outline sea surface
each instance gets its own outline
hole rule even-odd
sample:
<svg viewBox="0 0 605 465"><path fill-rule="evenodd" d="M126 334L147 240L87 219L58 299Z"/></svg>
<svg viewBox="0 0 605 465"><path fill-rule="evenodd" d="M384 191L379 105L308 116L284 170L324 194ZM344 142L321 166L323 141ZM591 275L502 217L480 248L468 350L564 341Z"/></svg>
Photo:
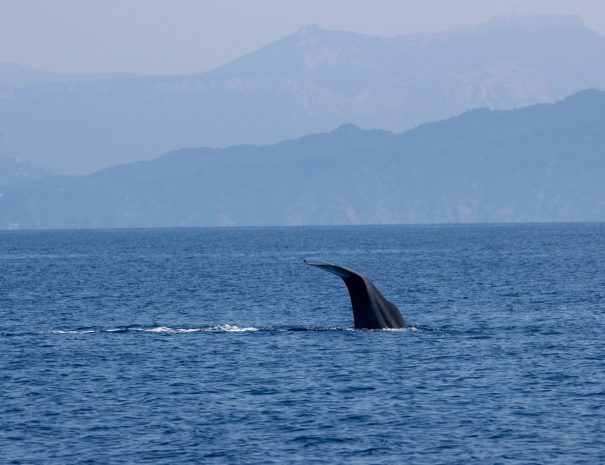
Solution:
<svg viewBox="0 0 605 465"><path fill-rule="evenodd" d="M169 230L11 231L0 232L0 464L409 464L605 464L605 224L525 224L505 225L179 229ZM302 263L304 257L317 257L362 271L402 311L409 327L398 331L355 330L347 291L340 278Z"/></svg>

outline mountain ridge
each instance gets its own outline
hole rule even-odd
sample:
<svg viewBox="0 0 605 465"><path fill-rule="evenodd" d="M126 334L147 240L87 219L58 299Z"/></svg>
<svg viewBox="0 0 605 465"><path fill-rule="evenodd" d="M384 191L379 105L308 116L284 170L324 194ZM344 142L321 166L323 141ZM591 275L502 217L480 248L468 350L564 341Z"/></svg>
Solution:
<svg viewBox="0 0 605 465"><path fill-rule="evenodd" d="M402 38L385 38L308 27L209 72L196 75L110 77L51 83L30 87L3 87L0 91L0 149L33 164L68 174L81 174L125 162L149 159L178 147L203 146L222 147L239 144L270 144L311 133L324 132L350 122L364 128L380 128L399 133L422 123L447 118L474 107L515 108L534 103L554 101L586 87L605 88L605 38L572 20L538 16L510 19L507 26L481 25L463 32Z"/></svg>
<svg viewBox="0 0 605 465"><path fill-rule="evenodd" d="M22 228L70 228L299 225L483 222L605 221L605 130L605 92L593 89L580 92L557 103L534 105L518 110L478 110L398 134L382 130L367 130L346 124L331 132L311 135L266 146L241 145L224 148L191 148L169 152L152 161L136 162L107 169L89 175L50 177L1 188L0 225L20 224Z"/></svg>

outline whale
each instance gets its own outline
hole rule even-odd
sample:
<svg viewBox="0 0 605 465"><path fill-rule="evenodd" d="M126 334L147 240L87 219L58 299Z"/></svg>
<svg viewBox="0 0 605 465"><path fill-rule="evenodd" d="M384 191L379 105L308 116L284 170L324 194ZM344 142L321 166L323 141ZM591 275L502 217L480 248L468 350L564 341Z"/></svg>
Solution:
<svg viewBox="0 0 605 465"><path fill-rule="evenodd" d="M349 292L353 313L355 329L399 329L405 327L405 321L398 307L382 295L370 280L361 273L337 264L330 263L315 259L308 258L303 261L309 265L335 274L343 280Z"/></svg>

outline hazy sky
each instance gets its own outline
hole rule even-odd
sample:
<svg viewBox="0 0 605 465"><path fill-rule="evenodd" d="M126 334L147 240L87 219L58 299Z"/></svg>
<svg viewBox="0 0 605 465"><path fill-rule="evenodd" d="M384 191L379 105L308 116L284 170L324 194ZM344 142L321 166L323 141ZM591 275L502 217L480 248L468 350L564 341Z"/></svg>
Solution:
<svg viewBox="0 0 605 465"><path fill-rule="evenodd" d="M54 71L164 73L198 72L210 69L295 31L301 26L314 23L329 29L341 29L385 36L425 31L430 32L483 21L497 15L539 13L580 15L589 27L605 35L605 0L286 0L0 0L0 62L14 62Z"/></svg>

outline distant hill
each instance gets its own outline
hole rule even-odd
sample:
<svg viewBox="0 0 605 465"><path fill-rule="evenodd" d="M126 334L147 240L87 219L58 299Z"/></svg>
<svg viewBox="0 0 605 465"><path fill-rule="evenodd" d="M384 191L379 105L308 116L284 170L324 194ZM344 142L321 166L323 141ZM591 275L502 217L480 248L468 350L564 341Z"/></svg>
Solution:
<svg viewBox="0 0 605 465"><path fill-rule="evenodd" d="M224 149L187 149L169 153L151 162L138 162L107 169L90 175L48 177L0 189L0 226L18 222L22 228L162 227L183 226L473 222L570 221L605 221L605 92L588 89L555 104L541 104L510 111L475 110L441 122L427 124L399 135L379 130L363 130L348 124L332 132L312 135L270 146L235 146Z"/></svg>
<svg viewBox="0 0 605 465"><path fill-rule="evenodd" d="M23 88L41 86L60 83L64 84L68 83L75 84L90 81L101 81L111 79L116 79L131 78L138 75L122 73L91 74L63 73L50 72L29 67L14 63L0 63L0 88L19 88Z"/></svg>
<svg viewBox="0 0 605 465"><path fill-rule="evenodd" d="M30 165L19 160L4 157L0 157L0 186L3 186L13 184L46 176L50 176L52 173L41 168Z"/></svg>
<svg viewBox="0 0 605 465"><path fill-rule="evenodd" d="M555 101L587 87L605 88L605 38L586 28L577 17L531 16L500 18L475 26L442 33L383 38L310 26L208 73L184 76L65 76L0 66L0 129L3 151L61 173L84 173L124 162L149 159L174 148L190 146L224 146L243 143L268 144L314 132L329 131L345 123L400 132L425 122L447 118L473 108L511 109L535 103Z"/></svg>
<svg viewBox="0 0 605 465"><path fill-rule="evenodd" d="M55 82L63 82L69 79L69 75L63 75L34 69L14 63L0 63L0 87L10 87L17 88L33 86L47 84Z"/></svg>

